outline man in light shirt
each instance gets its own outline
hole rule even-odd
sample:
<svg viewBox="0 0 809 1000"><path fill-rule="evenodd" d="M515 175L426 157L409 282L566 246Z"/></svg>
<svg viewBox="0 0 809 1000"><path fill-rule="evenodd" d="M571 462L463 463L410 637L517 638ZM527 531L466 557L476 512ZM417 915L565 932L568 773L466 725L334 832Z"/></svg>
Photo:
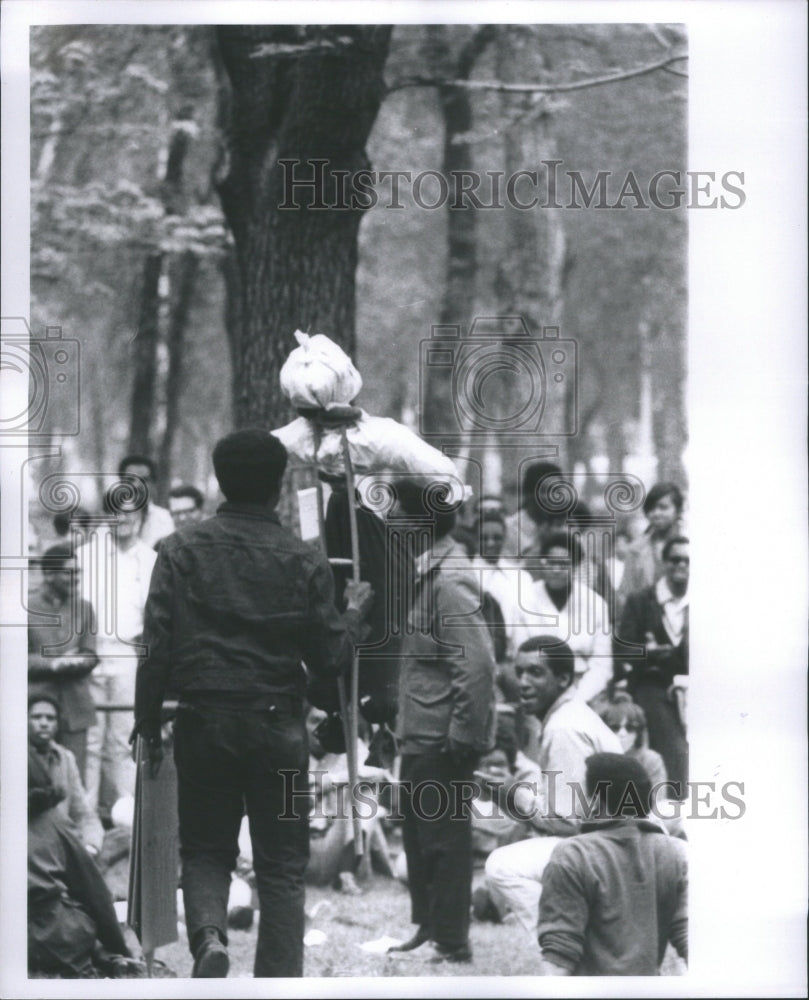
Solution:
<svg viewBox="0 0 809 1000"><path fill-rule="evenodd" d="M564 838L578 833L585 806L575 790L585 791L586 759L593 753L622 752L618 738L573 690L574 656L569 647L552 636L536 636L523 643L517 653L515 668L519 683L522 709L540 720L542 729L536 761L541 772L536 782L505 782L495 788L502 804L514 816L530 822L534 837L496 849L486 861L486 885L491 899L502 917L512 911L521 925L535 938L543 873L554 847Z"/></svg>
<svg viewBox="0 0 809 1000"><path fill-rule="evenodd" d="M151 496L156 476L156 466L152 459L145 455L131 454L124 457L119 464L118 474L124 482L132 478L139 488L141 480L146 492L146 501L139 529L139 539L150 548L155 546L161 539L175 531L175 524L171 514L168 510L152 502Z"/></svg>
<svg viewBox="0 0 809 1000"><path fill-rule="evenodd" d="M142 493L132 498L121 482L108 489L104 499L104 511L116 518L113 527L99 530L77 549L76 560L81 572L82 596L93 605L98 630L96 650L100 662L91 676L91 687L96 706L108 704L126 706L120 710L97 712L97 724L88 729L86 779L88 795L92 804L104 816L120 796L134 795L135 771L129 740L134 718L133 712L136 676L145 605L156 552L138 537L145 511Z"/></svg>

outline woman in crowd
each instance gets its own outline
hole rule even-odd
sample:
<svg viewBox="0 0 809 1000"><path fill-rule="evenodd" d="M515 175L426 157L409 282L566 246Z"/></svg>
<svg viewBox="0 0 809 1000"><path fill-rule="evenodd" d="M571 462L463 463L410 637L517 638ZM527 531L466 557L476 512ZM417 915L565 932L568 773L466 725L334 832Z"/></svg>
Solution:
<svg viewBox="0 0 809 1000"><path fill-rule="evenodd" d="M643 509L648 521L648 526L645 532L629 546L618 592L618 608L622 608L629 594L654 584L664 573L663 548L669 539L684 534L683 515L684 497L679 487L674 482L661 482L654 485L649 491L644 502Z"/></svg>

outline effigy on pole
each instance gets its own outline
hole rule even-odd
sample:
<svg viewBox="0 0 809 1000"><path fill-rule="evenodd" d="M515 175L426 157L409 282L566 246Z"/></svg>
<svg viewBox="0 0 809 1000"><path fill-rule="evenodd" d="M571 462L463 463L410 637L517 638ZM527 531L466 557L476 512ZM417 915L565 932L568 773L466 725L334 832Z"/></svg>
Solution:
<svg viewBox="0 0 809 1000"><path fill-rule="evenodd" d="M378 476L384 481L411 475L445 481L455 496L463 487L453 460L422 440L418 435L393 419L373 416L353 404L362 387L362 378L349 357L328 337L294 332L298 345L290 354L280 373L281 389L299 413L297 418L273 432L285 446L292 461L317 472L318 489L299 491L298 498L302 525L304 520L302 502L306 504L309 522L316 509L318 524L307 533L309 540L318 537L330 557L325 521L322 478L345 484L351 558L329 557L333 572L350 563L353 582L364 579L356 495L357 477ZM348 690L342 677L338 684L351 794L355 853L362 857L363 847L356 798L358 774L357 755L360 695L360 657L355 647ZM369 526L377 525L376 514L362 509L366 553L384 566L389 555L383 542L384 532L369 532ZM374 594L384 610L386 603L384 594Z"/></svg>

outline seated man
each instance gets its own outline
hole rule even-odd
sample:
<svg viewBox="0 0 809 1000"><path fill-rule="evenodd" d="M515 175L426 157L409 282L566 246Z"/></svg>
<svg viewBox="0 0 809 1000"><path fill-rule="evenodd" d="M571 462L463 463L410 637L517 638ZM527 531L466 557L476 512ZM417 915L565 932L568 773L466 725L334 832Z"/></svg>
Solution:
<svg viewBox="0 0 809 1000"><path fill-rule="evenodd" d="M48 548L44 554L41 586L31 594L28 621L28 680L34 684L45 684L56 697L60 724L60 742L74 754L82 780L86 780L86 769L88 729L97 723L91 685L91 674L98 663L96 652L96 626L91 603L79 596L79 574L71 543L62 543Z"/></svg>
<svg viewBox="0 0 809 1000"><path fill-rule="evenodd" d="M577 834L584 809L581 794L586 773L586 760L591 754L606 751L621 753L621 743L596 714L577 696L573 687L574 655L568 646L552 636L542 635L527 639L518 650L515 665L523 710L536 716L542 723L537 762L542 773L541 780L533 783L508 780L496 785L500 802L512 815L530 822L535 832L534 837L498 848L486 861L486 886L502 918L511 910L525 929L534 936L543 872L552 851L560 839Z"/></svg>
<svg viewBox="0 0 809 1000"><path fill-rule="evenodd" d="M28 763L29 790L28 847L28 954L29 974L57 975L62 978L94 978L144 975L143 965L131 958L117 919L111 895L98 868L57 808L65 792L55 787L37 751L29 746Z"/></svg>
<svg viewBox="0 0 809 1000"><path fill-rule="evenodd" d="M497 712L496 746L487 754L482 757L475 776L481 784L482 792L480 799L476 800L472 812L472 836L475 861L482 863L497 848L506 844L525 839L533 834L530 823L515 818L500 808L496 793L493 797L489 790L497 780L540 781L541 776L538 766L518 748L515 714L510 705L500 705Z"/></svg>
<svg viewBox="0 0 809 1000"><path fill-rule="evenodd" d="M661 826L647 819L652 785L637 759L603 752L587 759L587 796L598 803L594 820L583 824L581 835L559 842L549 860L543 878L538 937L542 952L541 972L546 975L583 976L624 975L658 975L668 942L687 960L687 854L683 841L669 837Z"/></svg>
<svg viewBox="0 0 809 1000"><path fill-rule="evenodd" d="M315 885L332 885L349 894L359 892L354 876L360 859L355 852L346 753L327 753L318 736L318 726L328 718L327 713L312 707L307 714L307 728L310 748L309 781L312 809L310 813L310 852L305 881ZM365 849L370 851L370 860L385 874L392 875L393 871L381 822L382 811L378 801L379 785L394 781L388 770L360 763L358 778L363 784L361 788L362 800L358 805ZM362 740L358 740L357 761L365 761L368 751Z"/></svg>
<svg viewBox="0 0 809 1000"><path fill-rule="evenodd" d="M28 718L29 746L37 755L48 774L53 785L64 793L64 798L56 807L62 816L73 823L82 843L91 855L98 855L103 841L103 830L100 820L91 807L79 774L75 757L70 751L55 741L59 720L58 707L56 697L45 691L36 691L29 695L28 703L29 707Z"/></svg>

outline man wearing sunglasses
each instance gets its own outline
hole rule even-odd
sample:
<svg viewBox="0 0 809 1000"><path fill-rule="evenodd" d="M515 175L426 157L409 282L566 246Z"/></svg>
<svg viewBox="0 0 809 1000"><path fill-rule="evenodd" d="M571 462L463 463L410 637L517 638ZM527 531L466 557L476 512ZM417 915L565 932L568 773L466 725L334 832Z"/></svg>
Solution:
<svg viewBox="0 0 809 1000"><path fill-rule="evenodd" d="M621 641L646 646L643 658L623 660L622 675L628 675L628 686L634 700L644 711L647 721L650 747L663 757L675 797L682 798L687 794L688 760L684 713L685 695L688 679L688 624L689 540L680 535L666 541L662 554L664 574L655 584L630 594L625 605L618 634Z"/></svg>

